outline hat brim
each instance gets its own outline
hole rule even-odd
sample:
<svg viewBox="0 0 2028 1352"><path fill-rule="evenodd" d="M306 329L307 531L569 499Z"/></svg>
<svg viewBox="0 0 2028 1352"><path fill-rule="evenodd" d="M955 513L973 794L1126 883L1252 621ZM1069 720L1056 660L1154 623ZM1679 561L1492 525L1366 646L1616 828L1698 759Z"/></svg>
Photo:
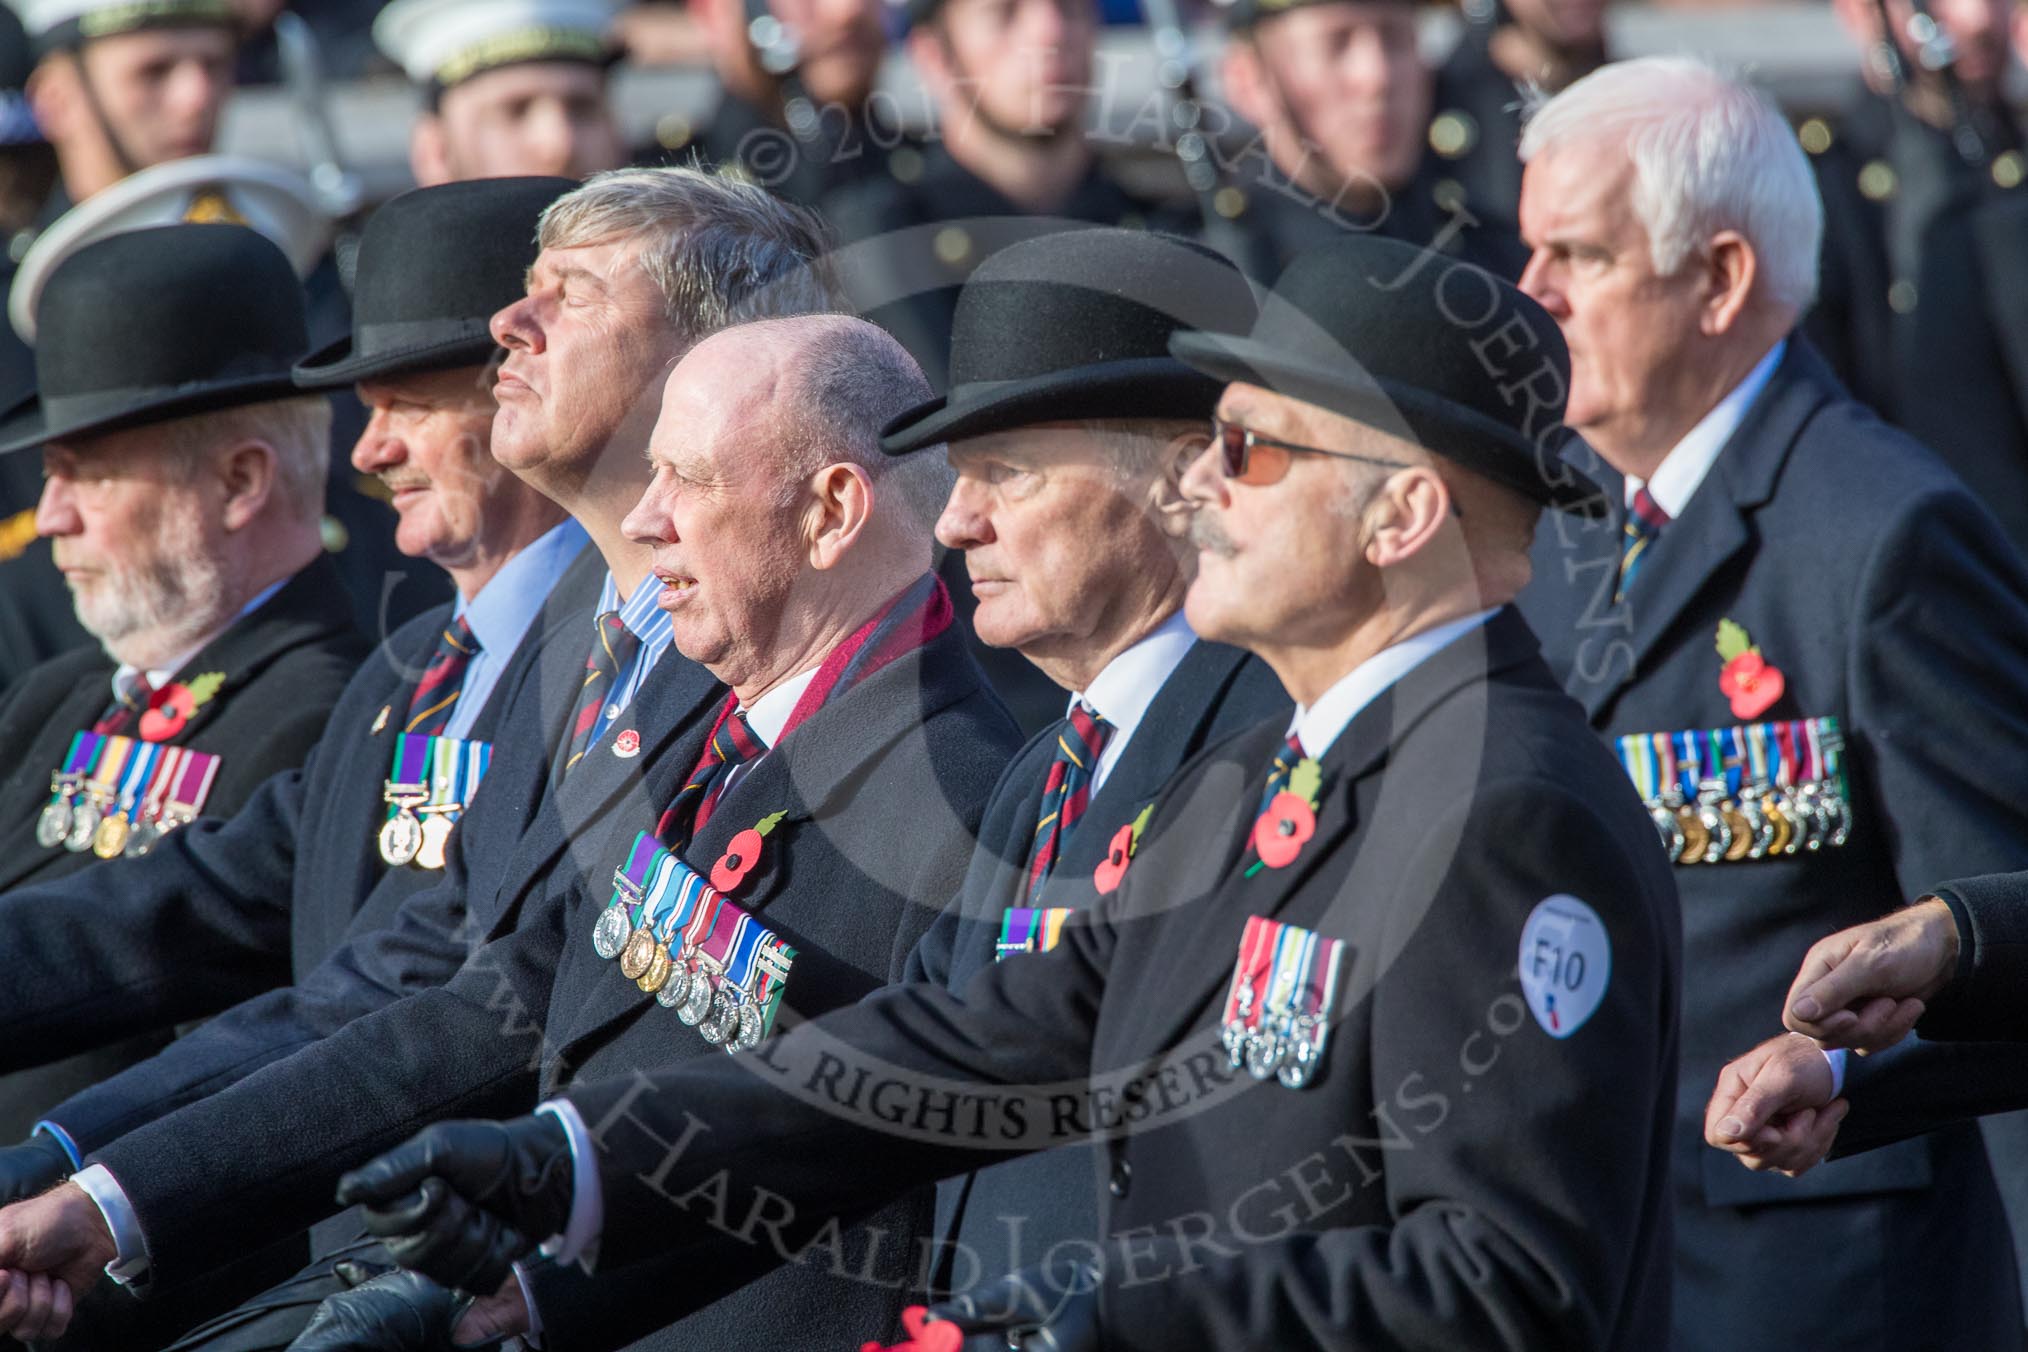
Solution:
<svg viewBox="0 0 2028 1352"><path fill-rule="evenodd" d="M1594 481L1567 463L1560 451L1570 435L1566 430L1539 445L1470 408L1398 382L1369 375L1359 380L1289 355L1250 337L1193 332L1174 335L1169 346L1178 359L1222 382L1245 382L1308 402L1397 436L1406 432L1418 444L1544 506L1584 514L1596 513L1604 502L1604 492Z"/></svg>
<svg viewBox="0 0 2028 1352"><path fill-rule="evenodd" d="M292 372L295 388L305 391L324 391L348 388L363 381L382 379L490 364L502 351L487 332L448 337L435 341L380 348L367 352L356 352L351 334L341 338L298 363Z"/></svg>
<svg viewBox="0 0 2028 1352"><path fill-rule="evenodd" d="M939 396L901 414L883 429L881 449L889 455L903 455L938 444L1037 424L1081 419L1210 418L1225 383L1173 358L1151 356L1078 367L1026 379L961 386L952 396Z"/></svg>
<svg viewBox="0 0 2028 1352"><path fill-rule="evenodd" d="M302 393L285 373L266 374L151 392L77 400L78 408L55 420L48 417L39 394L30 394L0 416L0 455L36 448L53 441L112 432L180 417L287 398Z"/></svg>

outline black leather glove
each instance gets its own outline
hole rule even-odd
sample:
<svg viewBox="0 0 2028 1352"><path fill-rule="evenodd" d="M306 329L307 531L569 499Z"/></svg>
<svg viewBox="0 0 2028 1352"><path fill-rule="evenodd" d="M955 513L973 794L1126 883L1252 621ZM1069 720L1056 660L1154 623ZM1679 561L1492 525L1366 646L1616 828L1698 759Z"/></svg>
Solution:
<svg viewBox="0 0 2028 1352"><path fill-rule="evenodd" d="M463 1121L437 1124L341 1179L337 1195L340 1205L361 1205L367 1231L381 1239L398 1264L460 1290L489 1295L505 1281L515 1262L566 1227L574 1193L569 1139L557 1118L542 1113L505 1122Z"/></svg>
<svg viewBox="0 0 2028 1352"><path fill-rule="evenodd" d="M47 1133L37 1132L20 1144L0 1149L0 1206L36 1196L68 1178L73 1170L70 1158L61 1145Z"/></svg>
<svg viewBox="0 0 2028 1352"><path fill-rule="evenodd" d="M1009 1347L1024 1352L1098 1352L1098 1271L1088 1263L1061 1260L1016 1271L928 1310L930 1319L954 1323L966 1336L964 1352L1002 1352Z"/></svg>
<svg viewBox="0 0 2028 1352"><path fill-rule="evenodd" d="M289 1346L288 1352L443 1352L454 1347L452 1333L471 1300L413 1272L394 1271L371 1277L348 1290L325 1298L299 1336ZM498 1347L498 1340L480 1346Z"/></svg>

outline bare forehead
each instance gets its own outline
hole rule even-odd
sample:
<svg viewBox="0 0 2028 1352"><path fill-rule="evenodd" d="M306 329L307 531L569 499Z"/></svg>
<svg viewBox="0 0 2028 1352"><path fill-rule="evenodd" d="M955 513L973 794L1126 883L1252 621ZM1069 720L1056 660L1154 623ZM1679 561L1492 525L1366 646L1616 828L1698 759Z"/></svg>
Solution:
<svg viewBox="0 0 2028 1352"><path fill-rule="evenodd" d="M688 454L701 454L714 440L764 425L773 407L784 397L790 366L779 347L748 342L721 342L729 333L714 336L690 350L675 366L660 387L661 409L649 449L650 459L676 462Z"/></svg>

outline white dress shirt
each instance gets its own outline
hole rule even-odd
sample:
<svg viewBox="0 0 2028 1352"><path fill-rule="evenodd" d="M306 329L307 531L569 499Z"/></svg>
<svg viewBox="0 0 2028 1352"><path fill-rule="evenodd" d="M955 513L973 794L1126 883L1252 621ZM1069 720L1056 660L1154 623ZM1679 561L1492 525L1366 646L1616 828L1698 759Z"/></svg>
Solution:
<svg viewBox="0 0 2028 1352"><path fill-rule="evenodd" d="M1297 706L1289 730L1298 740L1308 758L1322 758L1355 717L1378 696L1459 637L1485 624L1500 609L1496 606L1444 624L1402 640L1362 662L1307 707Z"/></svg>
<svg viewBox="0 0 2028 1352"><path fill-rule="evenodd" d="M1065 714L1081 700L1109 724L1113 730L1092 773L1089 792L1094 797L1120 759L1155 698L1197 639L1179 609L1149 634L1111 660L1085 691L1074 693Z"/></svg>
<svg viewBox="0 0 2028 1352"><path fill-rule="evenodd" d="M1649 481L1630 476L1625 481L1625 502L1630 508L1639 489L1645 485L1656 504L1673 520L1681 515L1786 354L1786 338L1771 348L1749 373L1674 446Z"/></svg>

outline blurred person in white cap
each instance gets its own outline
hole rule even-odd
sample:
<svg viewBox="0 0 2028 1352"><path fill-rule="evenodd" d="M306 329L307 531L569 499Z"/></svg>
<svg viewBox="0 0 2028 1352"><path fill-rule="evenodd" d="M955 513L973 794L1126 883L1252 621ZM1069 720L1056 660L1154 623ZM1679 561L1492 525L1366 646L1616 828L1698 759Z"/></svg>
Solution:
<svg viewBox="0 0 2028 1352"><path fill-rule="evenodd" d="M410 133L410 164L418 184L426 186L467 179L525 175L555 175L576 178L623 166L629 157L609 105L607 71L618 53L612 0L394 0L373 25L376 44L421 88L426 106Z"/></svg>
<svg viewBox="0 0 2028 1352"><path fill-rule="evenodd" d="M239 37L237 11L225 0L7 0L22 20L38 59L26 91L36 119L57 154L61 181L43 218L48 220L141 169L212 150L223 107L231 92Z"/></svg>

